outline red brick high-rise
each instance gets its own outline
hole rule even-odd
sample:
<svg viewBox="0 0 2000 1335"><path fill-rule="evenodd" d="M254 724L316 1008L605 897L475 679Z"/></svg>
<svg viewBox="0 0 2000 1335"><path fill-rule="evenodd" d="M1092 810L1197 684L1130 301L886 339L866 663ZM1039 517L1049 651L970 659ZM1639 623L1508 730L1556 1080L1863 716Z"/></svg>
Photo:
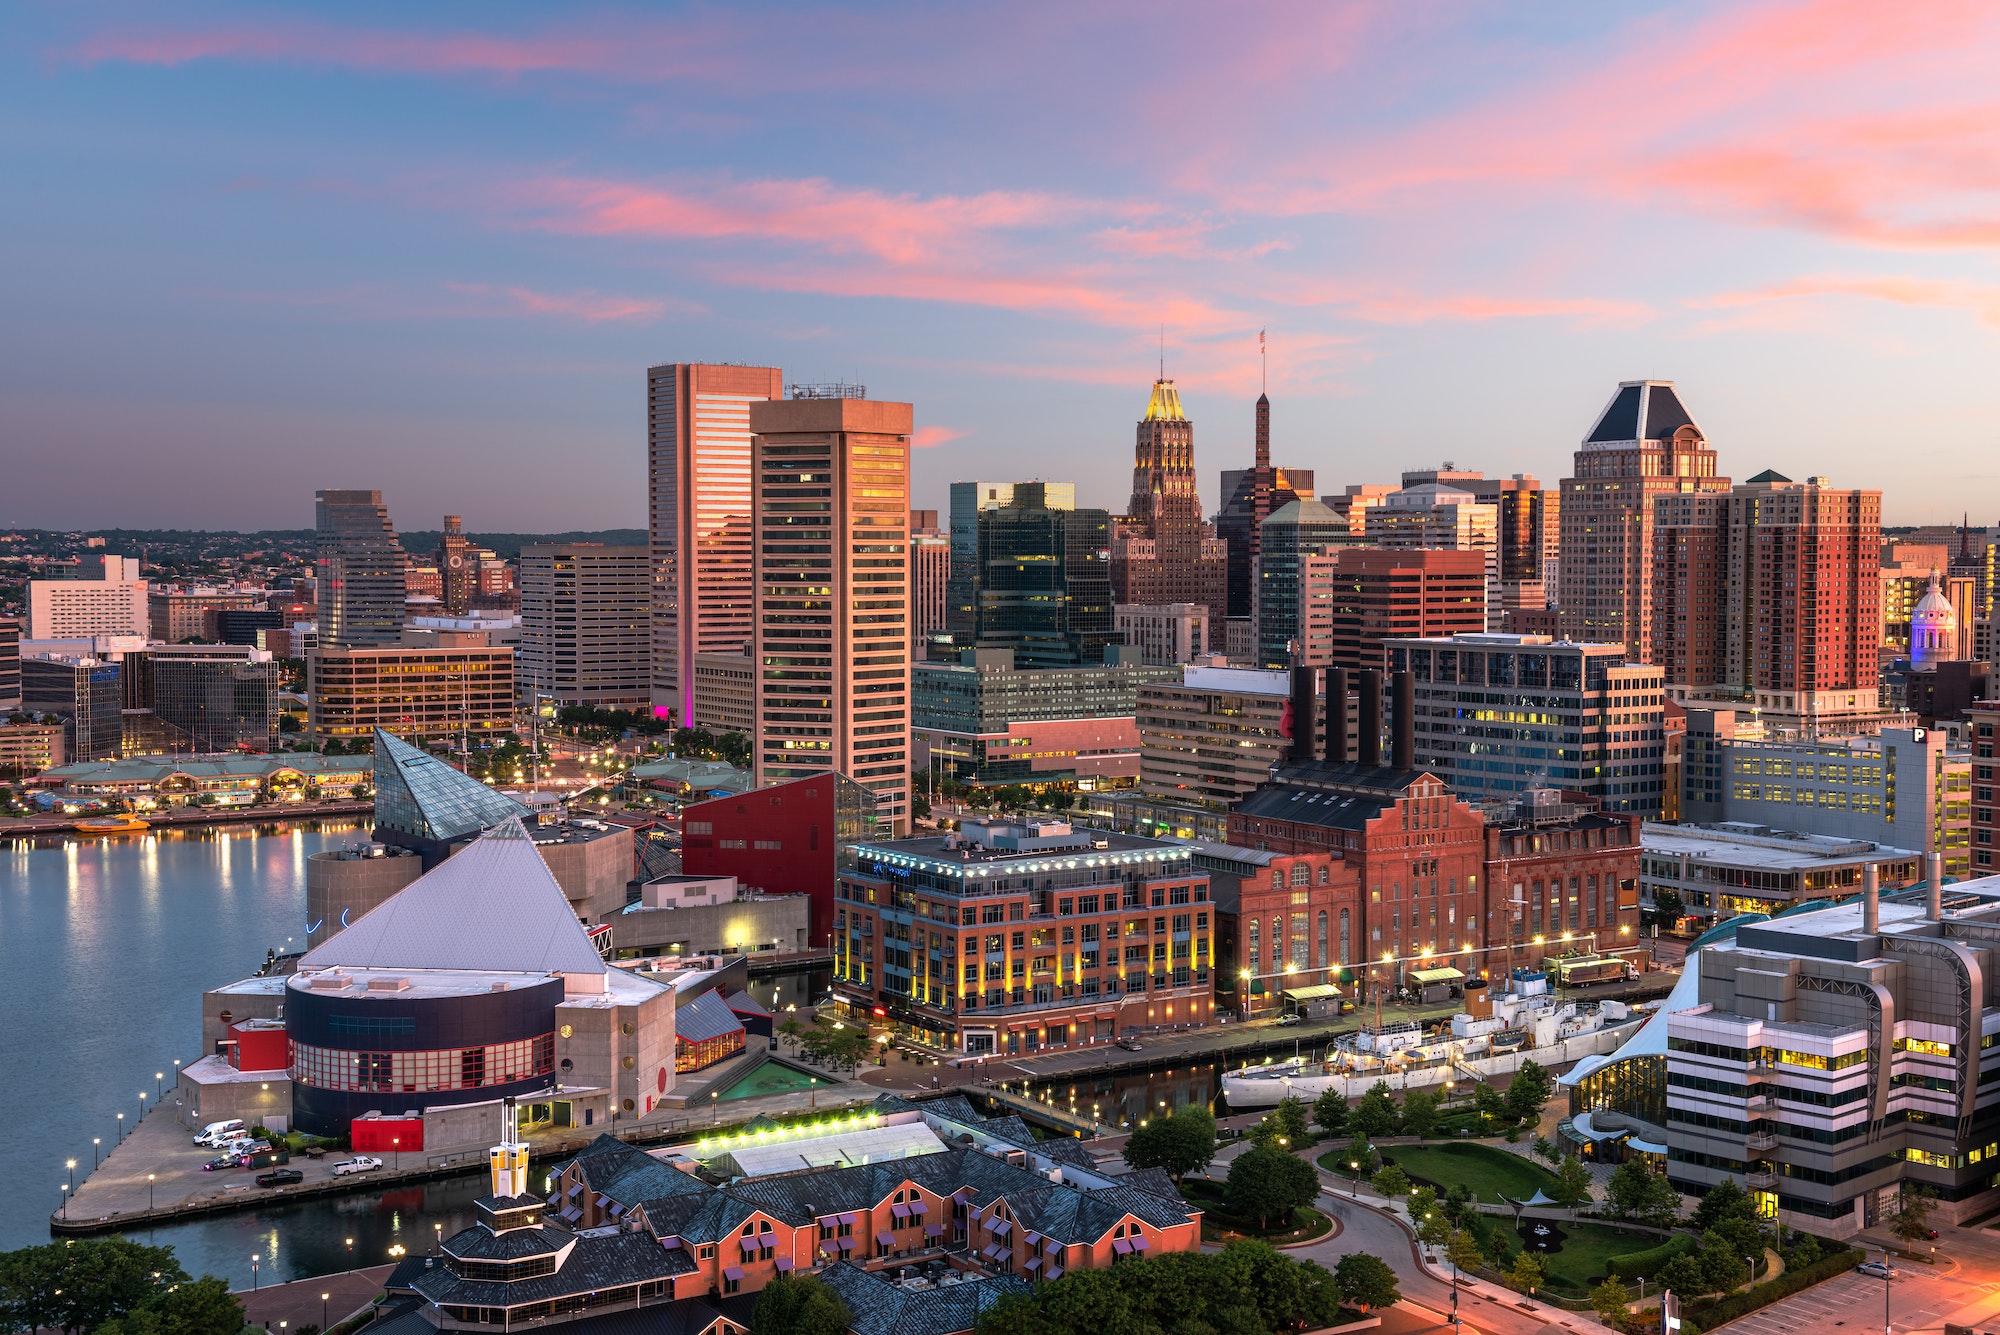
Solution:
<svg viewBox="0 0 2000 1335"><path fill-rule="evenodd" d="M1654 503L1649 577L1654 588L1674 592L1655 601L1652 663L1664 669L1668 684L1687 693L1759 698L1767 707L1802 713L1872 708L1878 691L1880 492L1829 487L1821 477L1797 484L1769 470L1727 492L1660 496Z"/></svg>
<svg viewBox="0 0 2000 1335"><path fill-rule="evenodd" d="M1478 550L1396 550L1360 547L1334 549L1330 665L1355 669L1384 667L1383 644L1388 639L1484 632L1486 628L1486 554Z"/></svg>
<svg viewBox="0 0 2000 1335"><path fill-rule="evenodd" d="M1174 380L1156 380L1144 417L1138 422L1132 492L1127 514L1113 524L1112 579L1115 604L1198 603L1208 608L1214 624L1220 625L1228 613L1227 546L1202 519L1193 454L1193 425L1182 408Z"/></svg>

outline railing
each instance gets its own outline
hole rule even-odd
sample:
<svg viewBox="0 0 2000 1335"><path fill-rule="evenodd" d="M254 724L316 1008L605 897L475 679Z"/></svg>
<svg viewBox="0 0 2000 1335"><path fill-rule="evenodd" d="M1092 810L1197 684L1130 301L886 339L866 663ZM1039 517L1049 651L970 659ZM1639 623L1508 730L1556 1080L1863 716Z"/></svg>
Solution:
<svg viewBox="0 0 2000 1335"><path fill-rule="evenodd" d="M1776 1150L1779 1144L1778 1137L1773 1133L1766 1131L1757 1131L1746 1136L1745 1145L1748 1150L1765 1153Z"/></svg>
<svg viewBox="0 0 2000 1335"><path fill-rule="evenodd" d="M1771 1095L1763 1093L1754 1093L1745 1098L1745 1110L1752 1113L1771 1113L1776 1111L1776 1100Z"/></svg>
<svg viewBox="0 0 2000 1335"><path fill-rule="evenodd" d="M1777 1178L1774 1173L1766 1170L1754 1170L1747 1173L1745 1179L1747 1187L1753 1190L1770 1190L1775 1188L1777 1184Z"/></svg>

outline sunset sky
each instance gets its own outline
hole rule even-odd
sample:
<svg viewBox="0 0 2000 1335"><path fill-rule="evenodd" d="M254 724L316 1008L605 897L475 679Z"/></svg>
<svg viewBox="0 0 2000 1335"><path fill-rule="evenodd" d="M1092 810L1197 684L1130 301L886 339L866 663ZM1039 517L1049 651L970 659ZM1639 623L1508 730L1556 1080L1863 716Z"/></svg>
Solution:
<svg viewBox="0 0 2000 1335"><path fill-rule="evenodd" d="M1192 417L1207 504L1220 468L1246 465L1265 328L1278 463L1314 467L1322 492L1440 462L1555 479L1619 379L1670 377L1737 479L1766 469L1883 489L1888 523L2000 520L2000 4L1974 2L1149 4L631 6L54 4L23 0L0 13L0 526L309 527L314 487L381 487L400 526L431 529L448 509L475 531L643 526L644 367L685 358L778 364L790 380L852 380L917 406L917 505L941 506L952 478L1073 478L1083 502L1123 508L1135 422L1162 354Z"/></svg>

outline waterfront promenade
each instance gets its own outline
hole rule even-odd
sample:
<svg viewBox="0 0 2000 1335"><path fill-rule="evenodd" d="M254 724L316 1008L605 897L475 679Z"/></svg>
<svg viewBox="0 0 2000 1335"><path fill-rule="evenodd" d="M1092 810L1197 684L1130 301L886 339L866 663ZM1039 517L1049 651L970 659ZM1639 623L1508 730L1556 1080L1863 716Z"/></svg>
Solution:
<svg viewBox="0 0 2000 1335"><path fill-rule="evenodd" d="M234 824L286 822L373 815L373 800L350 800L224 808L180 807L141 815L152 830L185 829ZM77 822L88 817L58 814L23 817L0 817L0 840L19 837L43 837L75 833ZM134 835L92 835L88 838L130 838Z"/></svg>

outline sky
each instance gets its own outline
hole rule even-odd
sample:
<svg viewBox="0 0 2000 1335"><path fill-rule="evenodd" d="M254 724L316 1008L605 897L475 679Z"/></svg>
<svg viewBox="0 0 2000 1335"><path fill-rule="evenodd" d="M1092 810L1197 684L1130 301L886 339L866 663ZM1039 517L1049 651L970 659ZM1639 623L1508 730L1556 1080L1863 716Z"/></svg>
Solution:
<svg viewBox="0 0 2000 1335"><path fill-rule="evenodd" d="M554 532L645 524L645 367L682 359L779 365L788 381L849 381L916 406L915 505L941 507L954 478L1075 480L1081 503L1124 508L1135 426L1160 367L1179 382L1210 507L1222 468L1248 465L1254 400L1268 378L1276 462L1315 470L1322 493L1441 463L1556 480L1620 379L1672 378L1732 477L1777 471L1882 490L1888 523L2000 520L2000 8L1986 0L1735 0L1731 3L1073 3L688 6L14 3L0 18L0 526L309 527L315 487L380 487L399 526Z"/></svg>

